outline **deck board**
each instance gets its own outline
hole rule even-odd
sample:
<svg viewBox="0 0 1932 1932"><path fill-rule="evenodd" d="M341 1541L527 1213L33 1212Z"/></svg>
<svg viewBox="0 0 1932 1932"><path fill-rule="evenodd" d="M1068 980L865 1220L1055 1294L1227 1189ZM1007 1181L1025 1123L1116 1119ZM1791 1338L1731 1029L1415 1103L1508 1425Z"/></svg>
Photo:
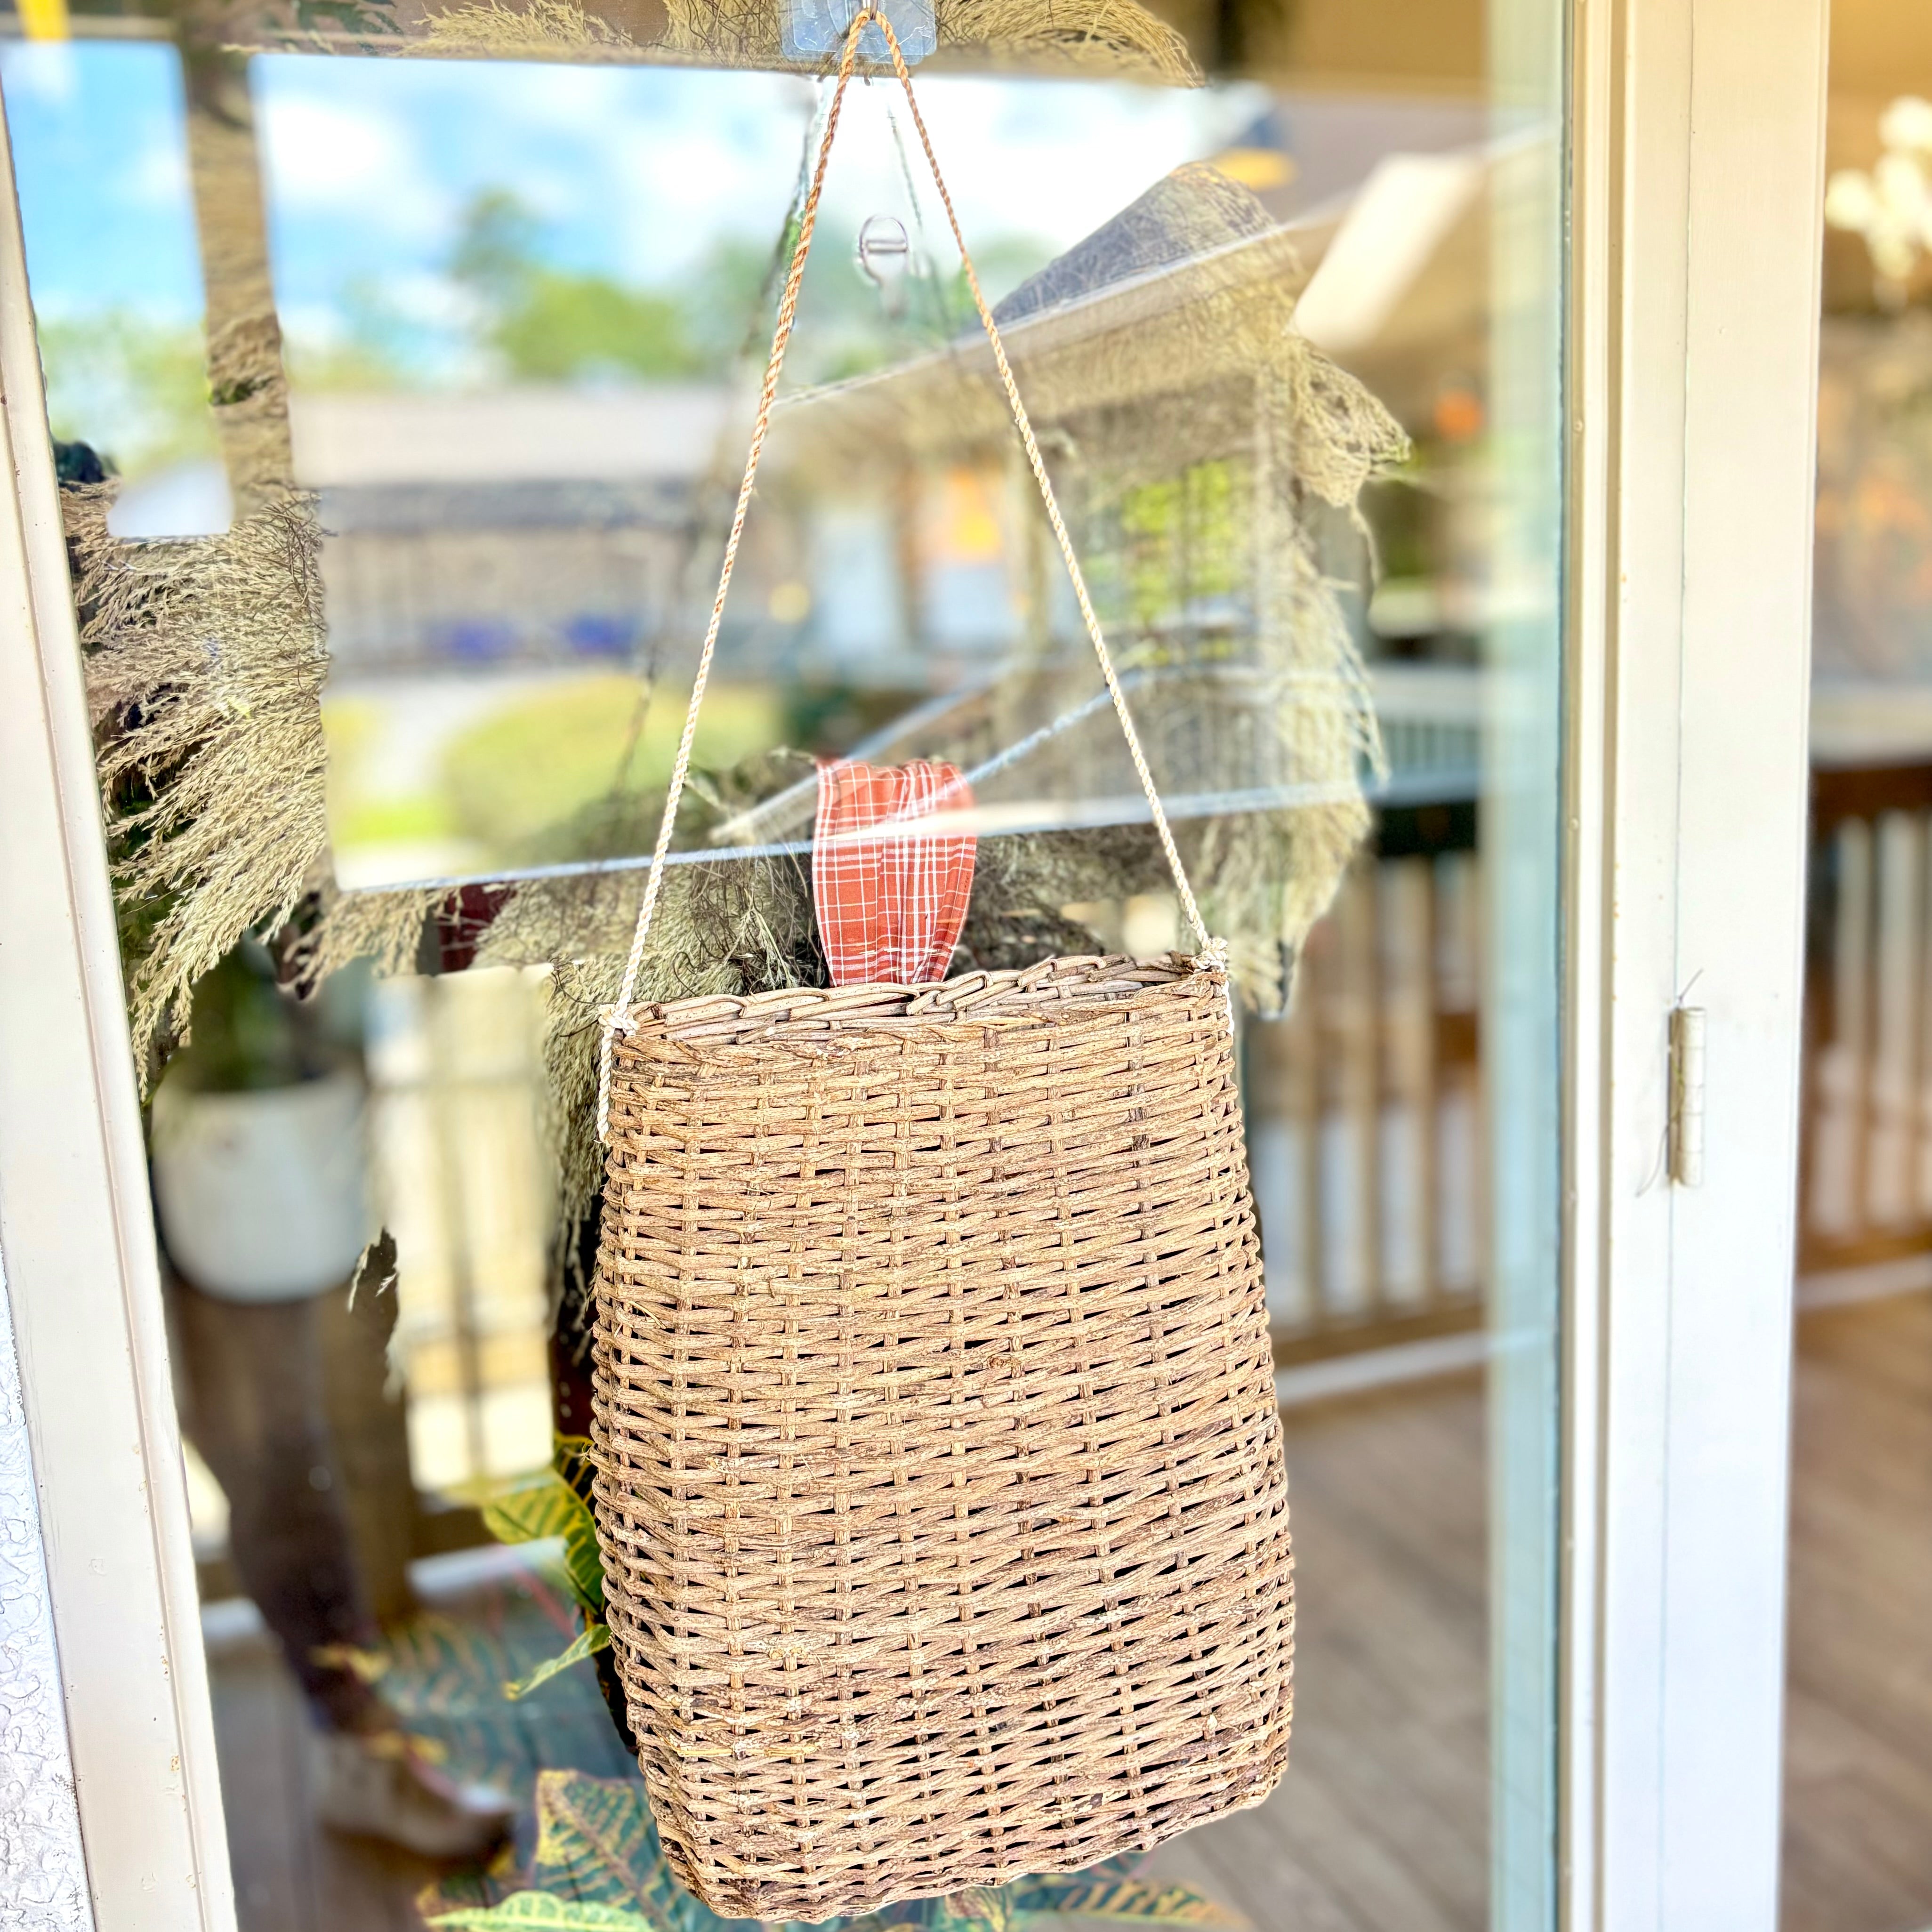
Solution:
<svg viewBox="0 0 1932 1932"><path fill-rule="evenodd" d="M1292 1410L1284 1418L1298 1564L1297 1718L1290 1769L1264 1805L1200 1829L1156 1854L1154 1868L1186 1878L1245 1913L1258 1929L1320 1928L1322 1932L1474 1932L1486 1922L1487 1778L1485 1497L1480 1380L1474 1374Z"/></svg>
<svg viewBox="0 0 1932 1932"><path fill-rule="evenodd" d="M1932 1922L1932 1295L1918 1294L1810 1312L1801 1317L1796 1388L1782 1932L1921 1932Z"/></svg>
<svg viewBox="0 0 1932 1932"><path fill-rule="evenodd" d="M308 1807L307 1719L299 1694L276 1653L264 1642L236 1646L219 1659L214 1675L215 1718L239 1921L245 1932L421 1932L413 1898L436 1875L436 1867L377 1842L341 1838L316 1828Z"/></svg>

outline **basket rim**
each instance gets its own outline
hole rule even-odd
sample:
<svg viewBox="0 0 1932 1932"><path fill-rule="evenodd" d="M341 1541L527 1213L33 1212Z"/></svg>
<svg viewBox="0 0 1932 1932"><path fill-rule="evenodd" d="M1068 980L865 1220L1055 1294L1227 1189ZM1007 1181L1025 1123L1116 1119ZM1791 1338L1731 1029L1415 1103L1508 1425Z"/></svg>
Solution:
<svg viewBox="0 0 1932 1932"><path fill-rule="evenodd" d="M1218 958L1175 952L1144 960L1124 954L1054 956L1025 968L974 971L915 986L884 982L826 988L788 988L748 994L704 994L634 1005L613 1042L618 1053L636 1050L647 1040L726 1040L748 1029L824 1031L836 1028L1044 1018L1071 1004L1119 1004L1202 977L1217 988L1226 983L1226 969Z"/></svg>

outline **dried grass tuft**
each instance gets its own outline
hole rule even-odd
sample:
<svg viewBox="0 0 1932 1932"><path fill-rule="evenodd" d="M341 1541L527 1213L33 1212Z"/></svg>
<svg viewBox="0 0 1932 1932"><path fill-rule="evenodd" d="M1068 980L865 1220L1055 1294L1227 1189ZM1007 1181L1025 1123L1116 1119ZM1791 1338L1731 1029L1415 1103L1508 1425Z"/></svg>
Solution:
<svg viewBox="0 0 1932 1932"><path fill-rule="evenodd" d="M1204 80L1178 31L1134 0L1089 0L1076 8L1041 0L940 0L936 9L940 52L964 65L970 56L982 56L995 65L1072 70L1180 87L1199 86Z"/></svg>
<svg viewBox="0 0 1932 1932"><path fill-rule="evenodd" d="M530 0L521 6L498 0L472 0L428 16L424 34L408 50L436 58L465 54L500 58L626 60L651 52L714 65L766 68L798 66L782 50L782 0L668 0L662 32L645 40L574 0ZM1097 74L1169 86L1197 86L1202 79L1178 32L1133 0L1088 0L1077 9L1048 0L939 0L935 10L940 68L988 65Z"/></svg>
<svg viewBox="0 0 1932 1932"><path fill-rule="evenodd" d="M471 0L471 3L428 15L422 35L406 43L404 52L430 58L466 55L498 58L569 59L577 61L626 58L640 51L628 32L586 10L574 0L530 0L523 6L506 5L502 0Z"/></svg>
<svg viewBox="0 0 1932 1932"><path fill-rule="evenodd" d="M112 484L62 492L100 776L128 946L130 1026L145 1087L168 1040L186 1040L192 986L250 931L278 926L300 902L324 860L326 837L320 697L326 666L317 531L308 499L288 494L236 522L226 536L184 542L124 542L106 530Z"/></svg>
<svg viewBox="0 0 1932 1932"><path fill-rule="evenodd" d="M344 892L329 880L321 882L292 926L281 936L281 972L284 982L307 990L317 986L330 974L358 960L368 960L379 977L404 976L417 970L426 927L449 894L445 887Z"/></svg>
<svg viewBox="0 0 1932 1932"><path fill-rule="evenodd" d="M482 937L478 964L548 964L552 969L545 1054L550 1095L547 1132L556 1164L561 1218L565 1226L588 1212L602 1180L602 1153L595 1134L598 1011L615 997L634 920L641 873L629 870L534 882L520 886ZM716 993L743 994L824 982L823 964L814 952L808 874L796 860L763 859L680 866L668 872L636 997L646 1002Z"/></svg>

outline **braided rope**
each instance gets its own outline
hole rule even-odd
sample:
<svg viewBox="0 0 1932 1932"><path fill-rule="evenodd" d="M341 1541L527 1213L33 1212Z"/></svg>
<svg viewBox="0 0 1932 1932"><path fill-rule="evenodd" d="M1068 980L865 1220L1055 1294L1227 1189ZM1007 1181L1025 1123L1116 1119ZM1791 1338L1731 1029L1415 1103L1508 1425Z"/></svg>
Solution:
<svg viewBox="0 0 1932 1932"><path fill-rule="evenodd" d="M1202 954L1218 958L1219 948L1208 932L1143 749L992 311L986 299L918 104L897 35L883 12L866 5L850 22L835 88L782 293L746 466L634 931L618 994L602 1020L597 1105L598 1139L607 1144L614 1036L634 1030L632 1006L692 752L695 731L790 334L830 158L861 36L868 23L876 22L883 31L961 260L976 311L986 332L1001 382L1192 933Z"/></svg>

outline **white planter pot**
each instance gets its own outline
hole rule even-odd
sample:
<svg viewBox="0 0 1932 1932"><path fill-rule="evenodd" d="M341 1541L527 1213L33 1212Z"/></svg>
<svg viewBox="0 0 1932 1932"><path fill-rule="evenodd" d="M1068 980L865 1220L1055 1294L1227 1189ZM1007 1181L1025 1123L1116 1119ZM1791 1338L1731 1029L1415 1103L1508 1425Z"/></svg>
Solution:
<svg viewBox="0 0 1932 1932"><path fill-rule="evenodd" d="M299 1299L345 1283L370 1234L365 1184L364 1090L357 1076L344 1071L289 1087L244 1093L200 1093L163 1083L153 1108L152 1165L159 1217L170 1255L192 1286L220 1298L256 1303Z"/></svg>

